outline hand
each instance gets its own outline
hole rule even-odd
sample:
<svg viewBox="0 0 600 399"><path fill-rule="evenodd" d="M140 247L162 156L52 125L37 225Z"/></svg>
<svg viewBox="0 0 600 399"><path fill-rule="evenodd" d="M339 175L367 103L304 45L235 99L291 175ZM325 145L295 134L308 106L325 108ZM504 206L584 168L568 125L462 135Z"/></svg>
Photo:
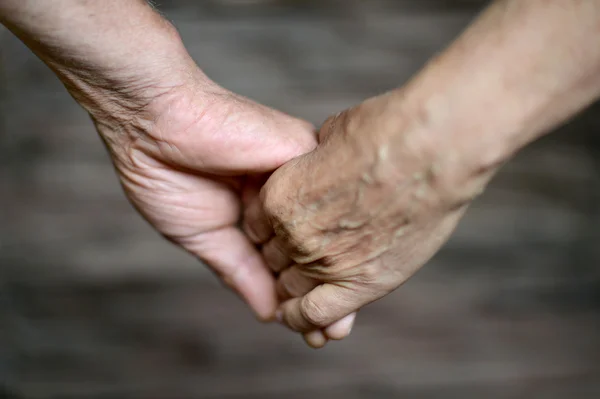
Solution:
<svg viewBox="0 0 600 399"><path fill-rule="evenodd" d="M228 285L240 294L262 320L271 319L277 306L275 281L260 254L237 226L240 216L242 190L251 191L252 187L244 187L246 178L272 171L287 161L312 149L316 141L314 132L310 124L259 105L211 84L207 85L199 73L198 77L149 101L150 106L135 110L138 120L131 115L120 117L118 125L95 119L103 138L115 137L115 129L121 130L118 137L123 137L123 129L131 139L107 140L119 176L128 198L146 219L164 236L206 263Z"/></svg>
<svg viewBox="0 0 600 399"><path fill-rule="evenodd" d="M435 158L444 149L433 148L420 128L419 120L405 118L398 106L402 96L392 93L370 100L327 121L319 132L320 143L316 150L293 160L276 171L263 188L260 199L249 207L245 216L245 228L255 243L264 243L263 254L272 270L280 272L277 289L280 296L287 300L280 309L282 322L295 331L306 333L326 327L397 288L432 257L453 231L474 191L457 192L448 188L439 169L444 167L443 158Z"/></svg>
<svg viewBox="0 0 600 399"><path fill-rule="evenodd" d="M281 297L288 300L280 308L282 322L294 330L311 334L397 288L433 256L451 234L470 201L482 191L497 169L525 145L547 133L593 101L600 94L599 53L587 51L598 38L597 21L600 9L581 3L570 3L566 14L563 1L494 1L449 48L430 62L401 89L370 100L327 121L319 133L320 145L313 152L295 159L275 172L261 192L261 200L248 207L245 217L245 229L256 243L263 243L263 254L271 269L280 272L277 288Z"/></svg>
<svg viewBox="0 0 600 399"><path fill-rule="evenodd" d="M258 252L237 226L240 216L241 196L257 192L255 175L266 174L294 157L312 149L315 145L314 132L309 124L257 104L231 93L212 82L201 72L186 50L175 28L142 0L122 1L84 2L68 0L26 2L7 0L0 3L0 20L29 46L61 79L73 97L89 112L110 152L119 177L131 202L160 233L206 263L244 298L261 319L271 319L277 305L274 279Z"/></svg>

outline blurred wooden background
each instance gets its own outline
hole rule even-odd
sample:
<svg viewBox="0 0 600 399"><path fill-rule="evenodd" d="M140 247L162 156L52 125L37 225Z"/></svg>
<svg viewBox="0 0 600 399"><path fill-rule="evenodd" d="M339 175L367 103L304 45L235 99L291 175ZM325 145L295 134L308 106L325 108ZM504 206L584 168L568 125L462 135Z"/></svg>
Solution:
<svg viewBox="0 0 600 399"><path fill-rule="evenodd" d="M475 204L451 242L419 275L391 296L363 310L351 338L319 352L307 349L299 338L277 326L257 324L234 295L224 290L204 267L163 241L139 218L125 200L92 124L43 64L6 31L0 32L0 398L126 398L161 399L226 398L230 399L321 398L591 398L600 397L600 211L600 115L596 106L556 133L526 150L503 170L487 193ZM310 1L162 0L155 3L178 26L191 53L208 75L228 88L318 124L333 113L406 81L424 62L460 32L481 6L482 1Z"/></svg>

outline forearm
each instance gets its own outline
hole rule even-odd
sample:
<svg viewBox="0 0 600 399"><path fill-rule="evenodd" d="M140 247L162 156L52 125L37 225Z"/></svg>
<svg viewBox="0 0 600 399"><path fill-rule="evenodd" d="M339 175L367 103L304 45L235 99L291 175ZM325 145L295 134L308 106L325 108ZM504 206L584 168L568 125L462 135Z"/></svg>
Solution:
<svg viewBox="0 0 600 399"><path fill-rule="evenodd" d="M525 145L546 133L591 103L600 94L600 1L527 0L504 0L493 3L450 48L434 60L408 85L394 93L402 114L414 119L415 135L421 135L420 143L438 173L452 186L459 187L475 175L484 178L468 189L478 191L496 167Z"/></svg>
<svg viewBox="0 0 600 399"><path fill-rule="evenodd" d="M107 105L108 97L116 99L113 93L121 93L125 99L127 94L137 90L142 91L149 98L173 85L179 84L192 69L193 63L187 53L175 29L143 0L105 0L101 1L87 0L0 0L0 21L22 40L46 63L53 69L78 101L92 113L101 111L98 102ZM103 111L108 114L117 110L108 109ZM105 93L111 93L105 98L99 98ZM127 108L136 104L122 104Z"/></svg>

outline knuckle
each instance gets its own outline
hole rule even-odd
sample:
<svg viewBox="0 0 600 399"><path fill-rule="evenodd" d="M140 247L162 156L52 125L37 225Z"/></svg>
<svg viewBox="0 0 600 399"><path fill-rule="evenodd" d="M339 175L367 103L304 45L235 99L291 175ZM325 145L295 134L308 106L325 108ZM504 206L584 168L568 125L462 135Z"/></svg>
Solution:
<svg viewBox="0 0 600 399"><path fill-rule="evenodd" d="M320 241L318 237L300 235L298 231L293 231L289 236L290 242L292 243L293 251L292 255L294 260L296 263L303 264L311 263L321 258L322 247L319 243Z"/></svg>
<svg viewBox="0 0 600 399"><path fill-rule="evenodd" d="M327 313L323 305L316 302L312 299L306 295L301 301L300 306L300 310L303 318L309 323L315 326L322 327L326 325L328 320Z"/></svg>
<svg viewBox="0 0 600 399"><path fill-rule="evenodd" d="M270 221L277 236L283 240L285 249L293 259L297 261L307 257L312 259L317 253L321 252L323 239L320 234L315 234L316 232L307 221L306 216L298 206L294 197L284 193L286 192L287 188L280 184L266 185L261 193L264 211L266 216Z"/></svg>

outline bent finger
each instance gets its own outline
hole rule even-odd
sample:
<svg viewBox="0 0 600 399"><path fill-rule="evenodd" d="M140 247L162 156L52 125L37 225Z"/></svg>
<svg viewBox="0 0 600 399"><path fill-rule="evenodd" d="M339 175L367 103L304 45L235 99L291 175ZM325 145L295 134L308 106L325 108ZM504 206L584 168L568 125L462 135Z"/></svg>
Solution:
<svg viewBox="0 0 600 399"><path fill-rule="evenodd" d="M301 298L294 298L282 304L277 313L277 318L291 329L298 332L308 332L327 327L339 320L349 315L377 298L373 293L364 292L351 289L344 286L327 283L318 286Z"/></svg>
<svg viewBox="0 0 600 399"><path fill-rule="evenodd" d="M258 195L247 207L244 212L243 230L249 238L254 244L262 244L268 241L274 234L273 228L264 210L261 199Z"/></svg>

